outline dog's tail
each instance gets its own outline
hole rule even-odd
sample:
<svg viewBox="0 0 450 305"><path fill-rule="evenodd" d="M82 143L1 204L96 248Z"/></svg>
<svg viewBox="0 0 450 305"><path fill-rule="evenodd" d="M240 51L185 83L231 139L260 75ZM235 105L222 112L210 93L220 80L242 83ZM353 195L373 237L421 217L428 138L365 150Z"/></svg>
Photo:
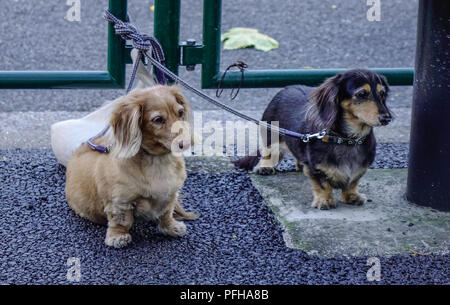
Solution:
<svg viewBox="0 0 450 305"><path fill-rule="evenodd" d="M237 167L248 170L252 170L257 164L258 163L261 156L259 150L258 150L256 154L256 156L246 156L237 160L233 162Z"/></svg>

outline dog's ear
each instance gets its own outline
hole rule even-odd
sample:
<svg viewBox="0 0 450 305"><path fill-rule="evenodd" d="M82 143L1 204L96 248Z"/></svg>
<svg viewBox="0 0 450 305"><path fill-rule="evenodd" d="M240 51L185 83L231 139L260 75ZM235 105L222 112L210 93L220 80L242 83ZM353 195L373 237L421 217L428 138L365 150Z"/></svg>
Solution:
<svg viewBox="0 0 450 305"><path fill-rule="evenodd" d="M313 126L320 129L330 129L336 121L339 110L339 92L340 84L342 77L341 73L335 76L327 79L322 84L312 91L309 97L311 102L311 104L307 115Z"/></svg>
<svg viewBox="0 0 450 305"><path fill-rule="evenodd" d="M143 106L136 101L125 99L124 101L120 102L113 112L110 123L112 127L115 142L112 149L111 154L117 158L125 159L135 156L140 150L142 139L142 134L141 127L143 116Z"/></svg>
<svg viewBox="0 0 450 305"><path fill-rule="evenodd" d="M190 122L192 118L192 112L190 104L186 98L181 92L178 87L174 86L171 86L170 89L171 92L174 96L178 104L182 105L184 107L186 115L186 121L188 121Z"/></svg>

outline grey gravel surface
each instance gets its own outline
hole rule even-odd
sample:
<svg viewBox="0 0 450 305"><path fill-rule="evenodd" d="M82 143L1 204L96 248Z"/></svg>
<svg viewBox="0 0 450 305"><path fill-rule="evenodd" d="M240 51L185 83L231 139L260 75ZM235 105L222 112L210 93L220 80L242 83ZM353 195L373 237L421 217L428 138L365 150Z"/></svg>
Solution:
<svg viewBox="0 0 450 305"><path fill-rule="evenodd" d="M278 40L280 48L266 53L248 49L232 51L222 51L221 70L238 59L248 63L250 69L276 69L299 68L413 67L414 59L418 0L382 1L381 22L369 22L366 18L367 6L366 1L354 0L328 0L324 1L304 0L282 0L275 2L271 0L223 0L222 33L233 27L254 27ZM69 7L59 0L36 0L30 1L0 0L0 26L2 30L0 36L1 70L106 70L106 22L101 18L108 1L81 0L81 22L69 22L64 18ZM0 111L90 111L108 100L123 94L123 90L2 90L0 94ZM182 0L181 40L193 38L200 42L202 37L202 1ZM243 89L233 106L239 109L262 110L278 89ZM153 13L148 9L154 1L144 0L129 1L129 13L134 23L144 32L153 34ZM394 87L389 102L397 107L410 105L412 98L412 87ZM180 75L198 87L200 80L200 66L193 72L187 72L181 67ZM212 105L188 94L196 109L217 109Z"/></svg>
<svg viewBox="0 0 450 305"><path fill-rule="evenodd" d="M79 257L81 264L82 284L277 284L370 284L366 278L368 268L365 257L320 259L286 247L282 237L282 232L271 211L262 201L262 197L252 185L249 176L241 170L219 174L206 174L190 173L182 191L186 208L200 212L201 216L197 221L188 223L188 233L184 238L174 239L160 235L153 224L138 222L132 229L133 242L129 247L121 250L109 249L103 243L106 228L81 219L70 210L64 198L65 169L57 165L50 150L12 150L0 152L0 209L1 213L0 232L0 284L67 284L66 276L67 270L66 262L69 257ZM450 255L438 256L396 256L381 259L381 284L450 284Z"/></svg>

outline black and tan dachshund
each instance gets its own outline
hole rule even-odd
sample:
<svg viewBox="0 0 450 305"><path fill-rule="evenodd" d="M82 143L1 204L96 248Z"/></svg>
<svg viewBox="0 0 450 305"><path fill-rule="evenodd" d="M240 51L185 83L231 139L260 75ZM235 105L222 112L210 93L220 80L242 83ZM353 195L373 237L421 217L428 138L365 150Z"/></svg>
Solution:
<svg viewBox="0 0 450 305"><path fill-rule="evenodd" d="M269 137L263 137L263 148L257 156L247 156L235 162L237 166L250 170L254 168L255 173L263 175L274 174L276 165L281 161L283 152L289 152L296 158L298 171L302 169L309 178L313 187L314 199L311 206L321 209L328 209L336 206L332 192L333 188L342 189L342 201L348 204L361 205L366 201L366 197L358 192L358 183L360 179L374 160L376 149L376 140L372 129L376 126L387 125L392 119L392 115L386 104L389 88L385 77L369 70L361 69L354 69L330 78L316 88L298 85L289 86L280 91L272 100L263 114L262 121L272 122L278 122L280 127L301 133L314 133L326 130L326 134L322 139L314 138L307 142L292 137L280 136L277 142Z"/></svg>

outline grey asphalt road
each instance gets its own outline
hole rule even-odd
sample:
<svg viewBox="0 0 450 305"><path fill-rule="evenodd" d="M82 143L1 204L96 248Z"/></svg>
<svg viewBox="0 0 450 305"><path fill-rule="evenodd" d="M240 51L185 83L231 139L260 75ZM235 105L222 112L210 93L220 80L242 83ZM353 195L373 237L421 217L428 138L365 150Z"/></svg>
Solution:
<svg viewBox="0 0 450 305"><path fill-rule="evenodd" d="M231 51L222 51L222 69L239 59L245 61L251 69L276 69L309 67L318 68L388 67L413 67L416 32L417 0L399 0L381 1L381 22L368 22L366 18L367 1L357 0L298 1L294 0L282 0L275 2L271 0L223 0L223 32L233 27L252 27L280 41L280 48L266 53L250 49ZM25 1L13 0L0 0L0 24L2 31L0 38L0 70L103 70L106 66L106 23L102 18L102 12L108 1L81 0L81 22L70 22L64 19L68 8L64 1L46 0ZM113 99L122 94L124 90L1 90L0 95L0 111L81 111L92 110L108 99ZM201 42L202 14L202 1L182 0L181 40L193 38ZM239 98L232 103L237 109L262 110L278 89L247 89L241 91ZM154 1L134 0L129 4L129 15L142 32L153 34L153 13L148 9ZM397 87L392 90L390 104L397 107L410 105L412 87ZM199 66L195 72L186 72L181 67L181 75L195 85L199 85ZM196 109L217 109L210 105L188 94Z"/></svg>

